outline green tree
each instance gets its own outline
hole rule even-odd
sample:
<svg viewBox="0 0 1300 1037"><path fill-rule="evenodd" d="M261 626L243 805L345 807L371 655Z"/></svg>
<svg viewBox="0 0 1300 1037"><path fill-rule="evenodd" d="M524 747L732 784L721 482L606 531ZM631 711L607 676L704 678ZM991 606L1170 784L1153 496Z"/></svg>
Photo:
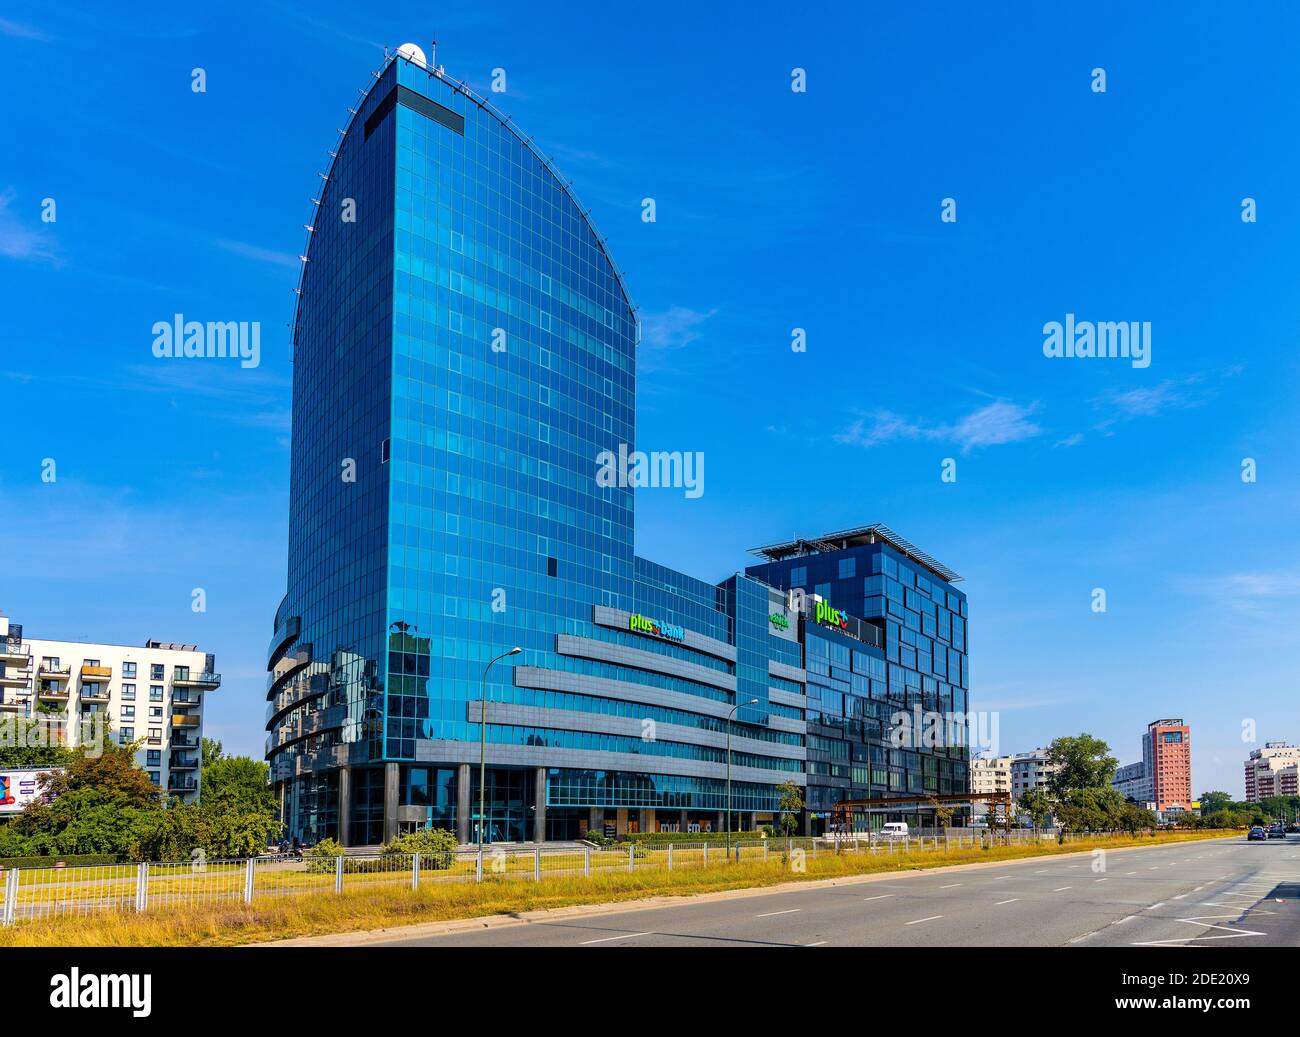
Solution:
<svg viewBox="0 0 1300 1037"><path fill-rule="evenodd" d="M1118 760L1110 755L1108 743L1085 733L1078 736L1064 736L1051 741L1047 751L1047 763L1061 767L1049 780L1049 789L1059 799L1064 799L1067 793L1073 790L1109 788L1118 766Z"/></svg>
<svg viewBox="0 0 1300 1037"><path fill-rule="evenodd" d="M1057 804L1057 818L1061 828L1066 831L1076 832L1117 830L1123 827L1125 802L1119 791L1110 786L1094 787L1069 789Z"/></svg>
<svg viewBox="0 0 1300 1037"><path fill-rule="evenodd" d="M203 804L212 808L226 811L274 814L277 809L276 797L269 783L269 768L266 762L243 756L232 756L224 753L220 742L204 738L203 742L200 798Z"/></svg>
<svg viewBox="0 0 1300 1037"><path fill-rule="evenodd" d="M162 813L162 793L133 762L138 743L122 747L109 738L100 746L84 745L73 750L66 768L41 774L39 795L11 823L17 833L26 838L29 854L113 854L138 857L140 839L149 826L152 815Z"/></svg>
<svg viewBox="0 0 1300 1037"><path fill-rule="evenodd" d="M1047 822L1054 814L1056 807L1056 801L1045 787L1030 788L1021 794L1016 805L1019 813L1030 818L1035 829L1040 829L1046 826Z"/></svg>
<svg viewBox="0 0 1300 1037"><path fill-rule="evenodd" d="M797 828L800 813L804 810L805 804L803 796L803 789L792 780L788 780L778 787L779 799L778 805L780 813L779 823L782 833L788 837L793 835Z"/></svg>
<svg viewBox="0 0 1300 1037"><path fill-rule="evenodd" d="M33 769L61 767L71 762L74 753L64 745L62 728L55 720L63 715L44 706L38 706L33 716L6 716L0 720L0 769Z"/></svg>
<svg viewBox="0 0 1300 1037"><path fill-rule="evenodd" d="M1201 812L1203 816L1227 810L1233 806L1233 800L1228 793L1220 791L1206 791L1199 798Z"/></svg>

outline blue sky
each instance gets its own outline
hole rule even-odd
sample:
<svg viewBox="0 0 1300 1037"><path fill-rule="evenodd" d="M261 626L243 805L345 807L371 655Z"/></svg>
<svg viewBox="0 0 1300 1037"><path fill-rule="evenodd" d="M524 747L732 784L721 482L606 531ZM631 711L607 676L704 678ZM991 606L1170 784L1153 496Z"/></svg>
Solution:
<svg viewBox="0 0 1300 1037"><path fill-rule="evenodd" d="M494 98L556 160L606 236L643 316L637 446L705 452L706 492L697 500L663 488L638 492L639 553L710 580L742 568L753 545L882 520L960 572L971 601L972 707L1000 711L1003 752L1091 729L1129 763L1148 720L1180 714L1192 725L1194 788L1241 792L1242 721L1254 719L1260 740L1300 740L1294 680L1300 583L1296 421L1300 205L1292 181L1300 159L1292 112L1300 78L1291 50L1300 15L1281 4L1252 6L1249 16L1204 5L1089 4L1070 14L1030 4L663 4L636 10L606 3L457 5L258 4L255 11L16 2L0 18L0 82L10 103L0 187L0 290L5 462L0 468L0 607L35 635L117 641L192 640L217 653L226 684L209 702L209 731L237 750L261 755L265 643L285 579L290 368L286 328L310 204L338 128L389 45L439 38L438 61L485 92L498 66L508 89ZM150 327L174 314L263 323L261 367L155 361ZM1152 322L1152 364L1043 357L1043 325L1069 313L1083 320ZM207 590L208 612L190 612L191 588ZM793 327L808 329L807 353L791 352ZM789 89L793 67L807 69L807 93ZM206 69L207 93L191 92L192 68ZM58 482L40 481L42 459L56 459ZM941 222L941 199L956 199L957 222ZM1244 457L1257 459L1258 482L1242 483ZM1244 197L1257 199L1258 222L1241 221ZM657 222L641 222L642 198L656 199ZM943 458L956 459L957 482L940 481ZM1091 90L1093 68L1106 69L1106 93ZM57 202L57 222L40 220L45 197ZM1106 589L1107 612L1090 609L1096 587Z"/></svg>

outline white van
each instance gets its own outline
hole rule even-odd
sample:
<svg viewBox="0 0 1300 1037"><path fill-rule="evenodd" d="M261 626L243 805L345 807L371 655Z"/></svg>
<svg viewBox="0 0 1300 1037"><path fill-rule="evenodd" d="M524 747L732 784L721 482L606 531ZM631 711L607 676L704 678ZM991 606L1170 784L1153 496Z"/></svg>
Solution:
<svg viewBox="0 0 1300 1037"><path fill-rule="evenodd" d="M883 826L879 834L880 838L886 840L903 840L907 838L909 834L908 824L904 822L887 822Z"/></svg>

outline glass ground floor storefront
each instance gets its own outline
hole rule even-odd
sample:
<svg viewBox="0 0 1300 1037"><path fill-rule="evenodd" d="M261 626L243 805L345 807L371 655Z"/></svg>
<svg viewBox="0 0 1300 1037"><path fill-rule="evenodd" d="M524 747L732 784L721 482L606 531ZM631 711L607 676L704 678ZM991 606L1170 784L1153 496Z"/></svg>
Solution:
<svg viewBox="0 0 1300 1037"><path fill-rule="evenodd" d="M454 831L462 844L486 843L577 840L592 831L615 838L637 833L706 833L726 830L728 799L725 779L566 769L487 767L481 815L479 767L467 764L436 765L389 763L353 766L295 778L280 785L281 813L287 836L311 845L327 837L353 847L378 845L404 833L432 827ZM730 796L733 830L754 830L757 826L777 823L779 796L776 787L735 781Z"/></svg>

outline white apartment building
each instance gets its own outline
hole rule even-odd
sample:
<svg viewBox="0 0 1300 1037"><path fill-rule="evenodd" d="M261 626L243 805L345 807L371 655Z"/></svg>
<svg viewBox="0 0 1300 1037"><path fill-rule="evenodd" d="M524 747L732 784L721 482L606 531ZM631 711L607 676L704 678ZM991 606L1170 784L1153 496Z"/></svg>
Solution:
<svg viewBox="0 0 1300 1037"><path fill-rule="evenodd" d="M1051 777L1063 769L1061 764L1048 764L1047 759L1048 751L1044 748L1038 748L1029 752L1017 754L1012 758L1010 766L1011 788L1013 800L1018 800L1024 792L1047 784Z"/></svg>
<svg viewBox="0 0 1300 1037"><path fill-rule="evenodd" d="M1011 767L1013 756L976 756L970 760L970 792L975 793L1010 793L1012 789ZM986 802L976 801L972 804L972 818L982 818L988 814L990 805Z"/></svg>
<svg viewBox="0 0 1300 1037"><path fill-rule="evenodd" d="M0 716L57 716L66 744L74 745L99 722L99 730L123 743L144 739L136 760L155 784L183 802L198 802L203 701L206 694L220 686L213 655L200 651L195 645L148 641L141 647L41 639L25 636L22 627L0 614Z"/></svg>
<svg viewBox="0 0 1300 1037"><path fill-rule="evenodd" d="M1300 795L1300 748L1285 742L1267 742L1263 748L1253 750L1245 764L1245 802L1257 802L1261 799L1273 796L1291 796Z"/></svg>

